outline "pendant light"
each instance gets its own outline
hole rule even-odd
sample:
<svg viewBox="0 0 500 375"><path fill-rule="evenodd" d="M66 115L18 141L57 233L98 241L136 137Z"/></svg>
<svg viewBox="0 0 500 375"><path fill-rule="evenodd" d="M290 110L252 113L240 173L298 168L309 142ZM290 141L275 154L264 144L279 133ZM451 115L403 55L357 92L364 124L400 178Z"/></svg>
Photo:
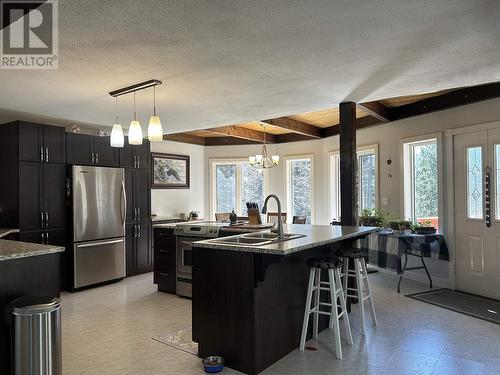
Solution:
<svg viewBox="0 0 500 375"><path fill-rule="evenodd" d="M129 144L134 145L141 145L143 142L143 135L141 126L139 122L136 117L136 94L134 90L134 106L133 104L134 110L134 119L130 124L128 138Z"/></svg>
<svg viewBox="0 0 500 375"><path fill-rule="evenodd" d="M260 170L273 168L277 166L279 162L279 156L275 155L269 156L267 149L266 142L266 125L262 125L264 129L264 142L261 154L252 155L248 158L250 165Z"/></svg>
<svg viewBox="0 0 500 375"><path fill-rule="evenodd" d="M153 115L150 119L148 129L148 137L149 141L154 142L159 142L163 140L163 131L161 123L159 116L157 116L156 112L156 108L155 87L157 86L153 86L153 93L154 105L153 110L154 108Z"/></svg>
<svg viewBox="0 0 500 375"><path fill-rule="evenodd" d="M117 103L118 97L115 97L115 123L113 126L110 138L110 143L111 147L124 147L124 136L122 127L119 123L118 118L118 107Z"/></svg>

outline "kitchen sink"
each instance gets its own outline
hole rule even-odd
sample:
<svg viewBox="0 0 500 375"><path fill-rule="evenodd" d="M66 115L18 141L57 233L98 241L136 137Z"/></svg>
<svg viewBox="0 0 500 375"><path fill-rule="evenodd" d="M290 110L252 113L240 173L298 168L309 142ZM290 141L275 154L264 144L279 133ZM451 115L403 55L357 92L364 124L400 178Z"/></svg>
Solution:
<svg viewBox="0 0 500 375"><path fill-rule="evenodd" d="M251 233L243 235L243 237L250 238L260 238L264 239L277 240L278 236L278 234L273 232L257 232L255 233ZM307 236L303 234L284 233L283 236L284 238L279 241L284 241L299 238Z"/></svg>
<svg viewBox="0 0 500 375"><path fill-rule="evenodd" d="M307 236L303 234L297 234L285 233L283 239L279 239L276 233L269 232L251 233L235 237L220 238L212 240L212 242L223 244L236 245L249 245L260 246L275 243L281 242Z"/></svg>

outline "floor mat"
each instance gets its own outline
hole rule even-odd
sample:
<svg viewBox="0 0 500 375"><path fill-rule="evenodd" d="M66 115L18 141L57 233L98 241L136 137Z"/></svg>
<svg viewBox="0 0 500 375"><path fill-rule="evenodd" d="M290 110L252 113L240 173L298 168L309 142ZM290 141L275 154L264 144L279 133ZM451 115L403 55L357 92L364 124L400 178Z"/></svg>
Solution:
<svg viewBox="0 0 500 375"><path fill-rule="evenodd" d="M197 356L198 352L198 344L192 341L192 328L190 327L188 328L171 332L165 334L161 334L152 338L155 340L171 347Z"/></svg>
<svg viewBox="0 0 500 375"><path fill-rule="evenodd" d="M439 289L437 290L429 291L406 295L408 297L451 310L457 312L473 317L488 321L500 325L500 301L493 299L455 290L445 289Z"/></svg>

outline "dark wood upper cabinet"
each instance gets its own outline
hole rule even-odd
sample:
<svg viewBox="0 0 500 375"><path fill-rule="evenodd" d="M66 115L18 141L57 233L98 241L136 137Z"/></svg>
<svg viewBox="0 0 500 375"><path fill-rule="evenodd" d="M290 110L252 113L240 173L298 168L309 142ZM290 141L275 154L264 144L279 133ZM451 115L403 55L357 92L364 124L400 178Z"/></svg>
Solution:
<svg viewBox="0 0 500 375"><path fill-rule="evenodd" d="M27 231L38 230L42 229L44 217L43 198L43 188L42 184L43 180L43 164L35 162L19 162L19 224L19 229Z"/></svg>
<svg viewBox="0 0 500 375"><path fill-rule="evenodd" d="M68 164L77 164L103 166L116 167L120 166L119 149L110 146L110 137L103 137L81 134L66 133L67 160Z"/></svg>
<svg viewBox="0 0 500 375"><path fill-rule="evenodd" d="M94 164L105 166L114 166L118 167L120 162L119 161L119 148L111 147L109 137L94 137L93 144L94 160Z"/></svg>
<svg viewBox="0 0 500 375"><path fill-rule="evenodd" d="M49 163L65 163L66 161L65 128L56 126L52 126L44 125L43 130L43 142L45 155L45 161Z"/></svg>
<svg viewBox="0 0 500 375"><path fill-rule="evenodd" d="M69 133L66 133L66 144L67 164L82 164L86 165L93 164L93 154L92 150L93 142L93 137L89 135Z"/></svg>
<svg viewBox="0 0 500 375"><path fill-rule="evenodd" d="M18 122L18 129L19 155L18 153L19 160L37 162L35 161L44 162L43 130L43 125L39 124Z"/></svg>
<svg viewBox="0 0 500 375"><path fill-rule="evenodd" d="M143 140L143 145L132 145L128 144L128 139L126 136L124 147L120 149L120 166L126 168L141 168L148 169L150 166L150 142L147 140Z"/></svg>
<svg viewBox="0 0 500 375"><path fill-rule="evenodd" d="M150 166L150 161L151 157L150 152L150 143L148 140L144 140L142 145L134 146L132 146L135 151L135 153L137 161L137 168L144 168L148 169Z"/></svg>
<svg viewBox="0 0 500 375"><path fill-rule="evenodd" d="M65 129L62 127L17 121L6 125L7 126L17 126L18 136L18 142L19 148L18 157L20 161L34 161L49 163L65 163L66 159L65 150Z"/></svg>

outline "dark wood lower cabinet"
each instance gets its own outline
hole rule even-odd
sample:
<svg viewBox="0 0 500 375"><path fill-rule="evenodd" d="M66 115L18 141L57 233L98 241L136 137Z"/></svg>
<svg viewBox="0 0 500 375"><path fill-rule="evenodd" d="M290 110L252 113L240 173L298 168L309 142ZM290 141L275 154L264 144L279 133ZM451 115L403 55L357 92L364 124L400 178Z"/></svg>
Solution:
<svg viewBox="0 0 500 375"><path fill-rule="evenodd" d="M153 237L154 257L154 281L158 286L158 291L176 294L176 239L173 228L155 228Z"/></svg>
<svg viewBox="0 0 500 375"><path fill-rule="evenodd" d="M126 224L126 272L127 276L153 271L153 255L151 243L152 232L151 234L152 226L149 220L148 222L143 222Z"/></svg>

